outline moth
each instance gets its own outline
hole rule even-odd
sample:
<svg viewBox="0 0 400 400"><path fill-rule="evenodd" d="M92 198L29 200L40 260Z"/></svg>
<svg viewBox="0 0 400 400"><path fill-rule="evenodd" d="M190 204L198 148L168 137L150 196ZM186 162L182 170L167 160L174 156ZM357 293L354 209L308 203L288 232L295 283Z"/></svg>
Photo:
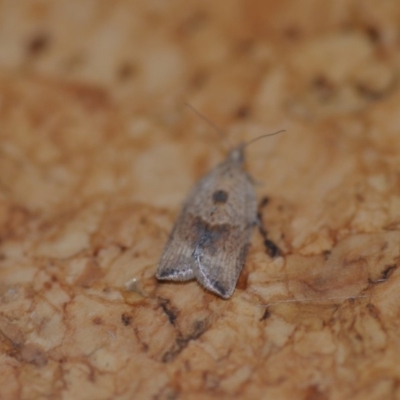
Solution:
<svg viewBox="0 0 400 400"><path fill-rule="evenodd" d="M243 267L248 249L253 228L257 221L257 202L253 182L251 178L244 169L244 150L247 145L263 137L279 133L275 133L261 136L247 143L243 143L232 150L223 162L218 165L197 182L187 198L170 234L159 263L156 277L160 280L185 281L195 279L206 289L226 299L232 296L235 289L239 275Z"/></svg>

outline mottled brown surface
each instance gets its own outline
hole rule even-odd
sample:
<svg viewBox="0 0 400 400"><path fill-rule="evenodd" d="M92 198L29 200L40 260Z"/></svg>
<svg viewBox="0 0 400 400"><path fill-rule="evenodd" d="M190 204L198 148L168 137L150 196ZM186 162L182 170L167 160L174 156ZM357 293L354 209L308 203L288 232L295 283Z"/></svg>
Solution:
<svg viewBox="0 0 400 400"><path fill-rule="evenodd" d="M399 69L400 5L393 1L318 0L126 1L3 1L0 5L0 399L250 399L359 400L400 398L400 110ZM231 145L283 128L286 133L256 143L247 150L247 168L256 181L263 228L253 234L247 261L232 299L225 301L205 291L196 283L158 283L154 277L158 260L185 195L198 178L224 158L222 142L212 129L185 106L186 100L224 129Z"/></svg>

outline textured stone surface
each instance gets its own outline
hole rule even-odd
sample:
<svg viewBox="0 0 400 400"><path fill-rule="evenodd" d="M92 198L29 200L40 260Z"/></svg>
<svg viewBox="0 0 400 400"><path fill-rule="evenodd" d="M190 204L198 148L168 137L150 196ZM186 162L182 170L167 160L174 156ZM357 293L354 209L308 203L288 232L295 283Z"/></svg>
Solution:
<svg viewBox="0 0 400 400"><path fill-rule="evenodd" d="M389 399L400 398L400 269L400 154L399 29L400 6L396 2L360 1L171 1L34 1L0 3L0 399L182 399L238 398L261 399ZM226 302L205 291L196 283L158 283L154 277L158 260L183 198L196 180L224 157L222 147L284 128L286 133L261 141L247 149L247 168L256 181L264 235L254 232L246 264L233 297ZM186 108L186 100L226 131L229 143L223 143L210 127Z"/></svg>

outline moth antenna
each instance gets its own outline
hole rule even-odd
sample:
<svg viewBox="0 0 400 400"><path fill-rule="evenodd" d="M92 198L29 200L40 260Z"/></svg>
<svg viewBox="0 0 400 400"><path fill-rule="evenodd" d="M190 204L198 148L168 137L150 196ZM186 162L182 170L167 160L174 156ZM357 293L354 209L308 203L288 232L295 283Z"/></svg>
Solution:
<svg viewBox="0 0 400 400"><path fill-rule="evenodd" d="M189 103L185 101L185 105L192 110L195 114L206 122L219 134L223 141L224 141L228 144L231 149L232 147L227 136L223 130L215 124L208 118L194 107Z"/></svg>
<svg viewBox="0 0 400 400"><path fill-rule="evenodd" d="M286 131L287 130L283 129L273 133L267 134L262 135L255 138L243 144L243 148L247 147L249 145L261 139L266 137L273 136Z"/></svg>

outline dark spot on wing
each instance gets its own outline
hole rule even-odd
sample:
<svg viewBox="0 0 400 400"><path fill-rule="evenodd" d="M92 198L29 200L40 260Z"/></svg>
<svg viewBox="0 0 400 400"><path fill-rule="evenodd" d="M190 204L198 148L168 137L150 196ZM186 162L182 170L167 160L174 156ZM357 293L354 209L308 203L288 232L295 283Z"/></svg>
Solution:
<svg viewBox="0 0 400 400"><path fill-rule="evenodd" d="M226 239L229 233L232 228L229 224L219 224L213 225L208 223L199 217L194 219L194 225L197 235L197 240L196 244L200 247L205 247L209 246L216 245L218 241Z"/></svg>
<svg viewBox="0 0 400 400"><path fill-rule="evenodd" d="M212 225L203 220L199 217L196 217L194 221L194 226L196 234L194 238L194 245L198 252L205 248L211 255L216 253L219 249L223 248L225 243L227 240L230 233L233 228L228 224L220 224Z"/></svg>
<svg viewBox="0 0 400 400"><path fill-rule="evenodd" d="M218 204L219 203L223 204L227 202L228 198L228 194L226 191L222 190L217 190L212 194L214 204Z"/></svg>

